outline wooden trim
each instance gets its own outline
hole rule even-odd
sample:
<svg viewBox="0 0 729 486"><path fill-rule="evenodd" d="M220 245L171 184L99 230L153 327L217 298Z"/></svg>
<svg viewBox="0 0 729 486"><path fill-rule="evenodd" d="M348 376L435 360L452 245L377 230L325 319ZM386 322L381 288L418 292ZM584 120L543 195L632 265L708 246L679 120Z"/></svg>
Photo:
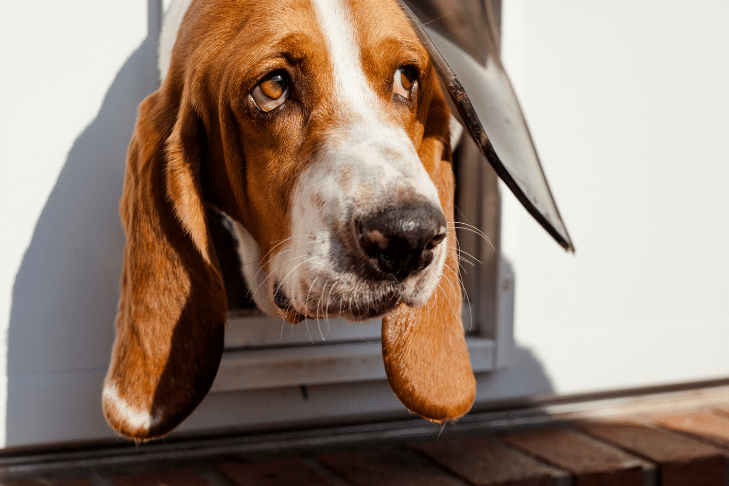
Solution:
<svg viewBox="0 0 729 486"><path fill-rule="evenodd" d="M216 378L211 389L212 393L284 387L360 382L386 379L380 342L371 343L344 343L324 345L312 345L265 349L228 351L224 353ZM480 338L468 338L467 343L474 372L482 372L494 370L494 341Z"/></svg>

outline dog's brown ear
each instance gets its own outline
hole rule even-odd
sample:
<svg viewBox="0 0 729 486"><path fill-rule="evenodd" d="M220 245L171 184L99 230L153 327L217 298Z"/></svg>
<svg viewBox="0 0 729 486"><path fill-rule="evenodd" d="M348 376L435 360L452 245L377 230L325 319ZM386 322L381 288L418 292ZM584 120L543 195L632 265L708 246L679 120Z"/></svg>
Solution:
<svg viewBox="0 0 729 486"><path fill-rule="evenodd" d="M460 417L471 408L475 395L475 380L470 363L461 316L462 299L458 274L457 248L454 221L454 203L455 185L448 136L449 111L441 93L437 88L431 101L419 154L438 191L443 211L448 222L447 255L442 277L435 292L423 307L412 308L402 304L392 312L384 316L382 326L383 357L389 382L395 394L409 410L427 419L438 422Z"/></svg>
<svg viewBox="0 0 729 486"><path fill-rule="evenodd" d="M126 239L119 307L116 323L116 338L102 396L104 413L111 426L121 435L138 440L146 440L167 433L189 415L208 391L216 374L222 353L226 312L225 292L206 224L200 180L199 121L190 102L181 101L185 95L164 87L143 101L128 154L125 181L120 208Z"/></svg>

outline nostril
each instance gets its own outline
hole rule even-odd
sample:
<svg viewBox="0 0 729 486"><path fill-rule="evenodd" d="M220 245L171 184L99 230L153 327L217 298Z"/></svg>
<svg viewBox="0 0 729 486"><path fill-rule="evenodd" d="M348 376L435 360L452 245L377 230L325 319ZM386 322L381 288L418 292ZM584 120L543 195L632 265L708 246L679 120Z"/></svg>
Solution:
<svg viewBox="0 0 729 486"><path fill-rule="evenodd" d="M445 239L447 230L445 226L442 226L437 234L426 244L425 249L428 250L432 250Z"/></svg>
<svg viewBox="0 0 729 486"><path fill-rule="evenodd" d="M390 208L368 218L357 220L356 227L361 249L374 260L373 264L378 271L396 279L403 279L427 266L433 260L433 250L446 237L446 221L440 209L429 205L423 205L410 208Z"/></svg>
<svg viewBox="0 0 729 486"><path fill-rule="evenodd" d="M387 250L390 245L390 237L387 236L386 233L379 229L365 229L360 222L359 227L360 242L364 242L364 249L368 254L375 255Z"/></svg>

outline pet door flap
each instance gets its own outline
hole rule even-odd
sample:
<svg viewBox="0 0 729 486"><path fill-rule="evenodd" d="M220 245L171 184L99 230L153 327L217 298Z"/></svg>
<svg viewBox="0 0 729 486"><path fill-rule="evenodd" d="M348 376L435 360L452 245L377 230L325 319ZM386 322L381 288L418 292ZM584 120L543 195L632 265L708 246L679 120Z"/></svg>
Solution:
<svg viewBox="0 0 729 486"><path fill-rule="evenodd" d="M520 106L499 58L498 37L494 16L488 1L464 0L457 2L446 0L410 0L406 2L416 10L417 15L400 0L401 4L412 20L419 37L426 47L464 125L498 175L527 210L563 248L569 251L575 251L552 195L544 174Z"/></svg>

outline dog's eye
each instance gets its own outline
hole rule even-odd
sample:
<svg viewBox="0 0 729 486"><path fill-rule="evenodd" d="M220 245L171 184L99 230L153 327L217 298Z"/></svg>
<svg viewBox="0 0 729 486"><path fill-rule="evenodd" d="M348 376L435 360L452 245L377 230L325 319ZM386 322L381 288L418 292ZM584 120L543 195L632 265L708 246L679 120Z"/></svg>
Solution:
<svg viewBox="0 0 729 486"><path fill-rule="evenodd" d="M282 104L288 99L289 93L289 81L287 75L281 72L275 72L264 78L251 92L251 97L258 108L266 112L270 112Z"/></svg>
<svg viewBox="0 0 729 486"><path fill-rule="evenodd" d="M407 100L411 99L412 94L417 84L417 77L412 68L406 67L401 67L395 71L393 79L393 86L392 88L393 94L398 95Z"/></svg>

